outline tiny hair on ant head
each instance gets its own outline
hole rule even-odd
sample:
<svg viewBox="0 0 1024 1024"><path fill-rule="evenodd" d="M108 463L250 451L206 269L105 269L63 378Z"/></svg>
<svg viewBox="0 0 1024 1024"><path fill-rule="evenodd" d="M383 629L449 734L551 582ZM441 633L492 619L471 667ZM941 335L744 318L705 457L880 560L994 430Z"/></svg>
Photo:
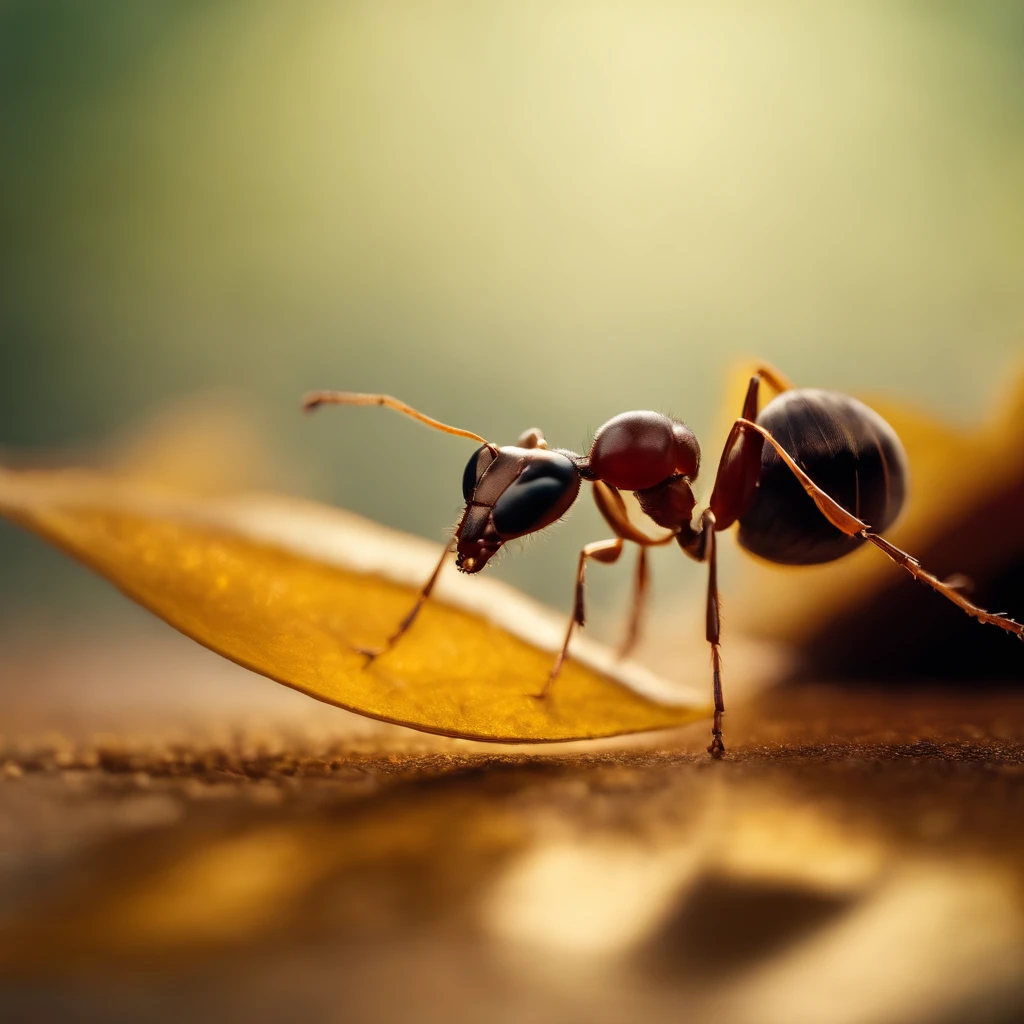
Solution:
<svg viewBox="0 0 1024 1024"><path fill-rule="evenodd" d="M904 447L892 427L870 407L840 392L795 387L775 369L764 364L751 376L740 416L733 424L719 461L709 505L698 513L691 485L699 473L701 453L697 438L683 422L654 411L630 411L615 416L597 430L586 455L549 447L540 428L526 429L513 446L497 446L475 433L442 423L385 394L312 391L302 401L306 412L326 404L385 406L443 432L480 443L465 467L462 483L465 506L452 538L408 613L380 648L364 651L369 662L391 650L412 625L453 549L457 568L467 574L479 573L508 541L533 534L559 521L574 503L584 482L591 484L595 504L615 536L585 545L579 554L572 609L563 642L536 699L546 699L563 665L574 630L585 625L585 583L587 562L617 563L628 541L639 548L622 656L637 644L648 590L647 548L675 543L693 560L707 564L706 638L711 647L714 714L709 754L718 759L725 751L722 735L723 701L716 534L738 523L738 544L774 564L813 565L841 559L867 541L918 580L982 623L992 624L1024 640L1024 626L1003 614L990 612L967 600L954 581L944 582L925 570L916 559L881 536L899 514L907 491L908 467ZM633 492L644 515L662 531L652 536L631 522L621 491ZM760 409L762 384L776 395Z"/></svg>

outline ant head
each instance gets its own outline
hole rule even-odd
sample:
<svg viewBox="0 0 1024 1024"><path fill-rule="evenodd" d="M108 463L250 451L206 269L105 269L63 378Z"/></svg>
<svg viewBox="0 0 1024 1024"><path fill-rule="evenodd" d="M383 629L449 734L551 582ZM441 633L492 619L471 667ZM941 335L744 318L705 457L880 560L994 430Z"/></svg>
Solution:
<svg viewBox="0 0 1024 1024"><path fill-rule="evenodd" d="M505 542L541 530L558 520L571 506L578 495L581 477L574 460L567 454L540 448L505 447L498 449L485 444L470 459L463 475L463 492L467 505L457 532L457 567L468 574L480 571Z"/></svg>
<svg viewBox="0 0 1024 1024"><path fill-rule="evenodd" d="M654 487L673 477L680 475L692 480L697 476L700 460L700 447L694 434L686 425L665 415L650 411L634 411L618 415L598 429L583 469L588 478L599 479L621 490L639 491Z"/></svg>

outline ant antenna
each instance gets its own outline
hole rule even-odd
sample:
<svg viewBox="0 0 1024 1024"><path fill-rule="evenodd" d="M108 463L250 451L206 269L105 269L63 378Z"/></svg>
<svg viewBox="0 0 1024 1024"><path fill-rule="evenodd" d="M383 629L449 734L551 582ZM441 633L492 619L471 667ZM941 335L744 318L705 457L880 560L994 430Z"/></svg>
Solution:
<svg viewBox="0 0 1024 1024"><path fill-rule="evenodd" d="M302 406L304 412L310 413L322 405L333 404L361 406L381 406L389 408L442 432L476 441L497 452L497 448L478 434L443 423L424 414L392 396L383 394L333 391L311 391L304 396Z"/></svg>

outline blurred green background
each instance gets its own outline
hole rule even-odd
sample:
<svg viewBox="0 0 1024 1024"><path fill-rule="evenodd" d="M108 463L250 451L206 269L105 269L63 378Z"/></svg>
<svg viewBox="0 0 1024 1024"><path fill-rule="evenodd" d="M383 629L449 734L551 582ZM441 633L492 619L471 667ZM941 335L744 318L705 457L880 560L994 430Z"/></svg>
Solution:
<svg viewBox="0 0 1024 1024"><path fill-rule="evenodd" d="M541 425L554 445L581 448L605 418L632 407L677 413L697 430L706 451L705 498L722 439L720 408L726 373L735 360L761 355L804 384L900 396L958 422L975 421L1024 352L1024 8L1017 2L540 2L276 3L259 0L0 0L0 446L9 452L70 453L137 425L181 397L208 392L246 408L266 435L287 485L403 529L439 538L460 510L460 475L471 446L374 410L328 410L311 420L298 415L298 396L312 386L392 392L433 415L510 444L524 427ZM12 528L0 524L0 610L9 624L24 617L92 614L106 588ZM578 546L605 533L588 504L544 544L494 570L542 598L567 607ZM702 586L702 575L675 554L661 587ZM625 566L592 574L599 594L625 587Z"/></svg>

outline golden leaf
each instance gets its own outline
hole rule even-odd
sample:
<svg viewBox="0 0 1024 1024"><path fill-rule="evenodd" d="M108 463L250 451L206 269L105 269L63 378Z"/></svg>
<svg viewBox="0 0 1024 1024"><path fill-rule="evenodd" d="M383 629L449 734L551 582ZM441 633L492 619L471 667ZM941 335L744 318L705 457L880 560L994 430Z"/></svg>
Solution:
<svg viewBox="0 0 1024 1024"><path fill-rule="evenodd" d="M348 514L293 500L264 496L200 498L168 492L142 482L85 471L0 471L0 513L36 533L115 583L124 593L200 643L238 663L318 699L370 717L450 736L504 742L541 742L603 737L679 726L707 715L706 698L683 692L636 665L616 662L609 652L579 637L573 654L546 700L535 699L548 672L565 623L499 582L443 575L437 592L403 641L367 668L358 648L380 644L403 617L437 556L437 548Z"/></svg>

